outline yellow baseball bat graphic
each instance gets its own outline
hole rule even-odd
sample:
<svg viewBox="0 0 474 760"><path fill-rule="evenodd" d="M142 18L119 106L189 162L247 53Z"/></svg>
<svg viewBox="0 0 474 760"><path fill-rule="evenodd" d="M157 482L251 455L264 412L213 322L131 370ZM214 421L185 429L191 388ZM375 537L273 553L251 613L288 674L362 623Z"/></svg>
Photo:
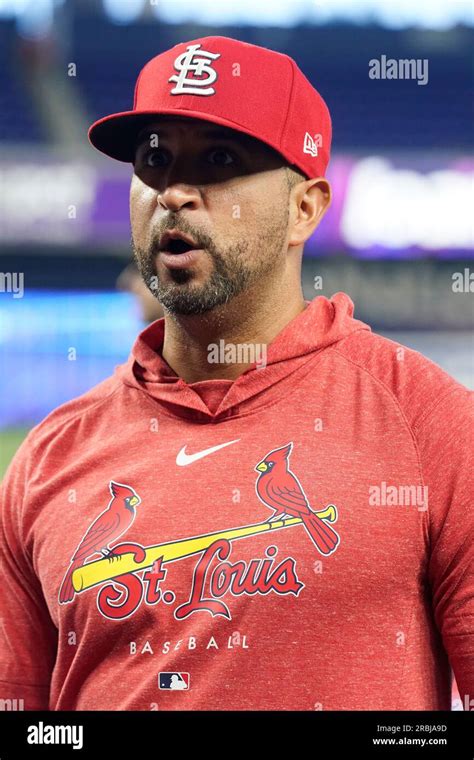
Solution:
<svg viewBox="0 0 474 760"><path fill-rule="evenodd" d="M169 542L146 548L145 560L135 563L134 556L130 551L117 557L100 559L86 564L76 569L72 576L73 587L77 593L123 574L133 572L150 567L161 557L165 563L197 554L205 550L218 539L225 539L232 541L265 532L302 523L301 518L291 518L271 523L266 522L234 529L207 534L200 536ZM325 510L314 512L318 517L333 522L337 520L337 508L332 504L327 506Z"/></svg>

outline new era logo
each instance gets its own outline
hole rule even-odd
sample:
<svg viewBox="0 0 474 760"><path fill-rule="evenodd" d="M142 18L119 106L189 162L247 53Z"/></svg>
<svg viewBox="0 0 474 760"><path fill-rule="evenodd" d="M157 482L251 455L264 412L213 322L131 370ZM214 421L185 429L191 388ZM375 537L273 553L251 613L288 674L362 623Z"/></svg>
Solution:
<svg viewBox="0 0 474 760"><path fill-rule="evenodd" d="M159 690L185 690L189 689L190 679L190 673L168 672L160 672L158 676Z"/></svg>
<svg viewBox="0 0 474 760"><path fill-rule="evenodd" d="M322 146L322 134L315 134L313 138L307 131L305 134L304 141L303 152L308 154L316 158L318 154L318 148Z"/></svg>

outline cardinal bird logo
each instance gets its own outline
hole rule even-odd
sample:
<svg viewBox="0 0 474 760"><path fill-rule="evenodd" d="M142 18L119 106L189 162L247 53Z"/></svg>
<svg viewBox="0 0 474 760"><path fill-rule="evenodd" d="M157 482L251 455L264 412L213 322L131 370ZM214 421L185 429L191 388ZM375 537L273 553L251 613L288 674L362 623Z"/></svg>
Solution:
<svg viewBox="0 0 474 760"><path fill-rule="evenodd" d="M286 445L271 451L254 469L260 473L255 485L258 498L268 507L274 510L273 514L266 522L272 522L296 517L301 519L306 530L319 552L326 556L332 554L336 549L340 540L339 535L322 519L311 509L305 493L296 475L290 470L288 460L293 448L293 441Z"/></svg>
<svg viewBox="0 0 474 760"><path fill-rule="evenodd" d="M91 555L98 554L111 559L116 556L108 545L117 539L131 527L136 515L135 507L141 503L141 499L132 487L110 480L109 487L112 497L107 507L92 523L81 540L71 559L70 564L63 579L59 593L59 603L64 604L70 602L74 599L75 593L72 581L72 575L75 569L83 565Z"/></svg>

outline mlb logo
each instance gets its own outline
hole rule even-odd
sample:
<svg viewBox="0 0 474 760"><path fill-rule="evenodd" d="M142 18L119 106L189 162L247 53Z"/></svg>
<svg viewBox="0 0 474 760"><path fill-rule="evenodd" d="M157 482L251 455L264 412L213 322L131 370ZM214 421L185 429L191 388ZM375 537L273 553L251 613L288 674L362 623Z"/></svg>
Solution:
<svg viewBox="0 0 474 760"><path fill-rule="evenodd" d="M190 677L189 673L167 672L160 672L158 676L159 690L185 690L189 689Z"/></svg>

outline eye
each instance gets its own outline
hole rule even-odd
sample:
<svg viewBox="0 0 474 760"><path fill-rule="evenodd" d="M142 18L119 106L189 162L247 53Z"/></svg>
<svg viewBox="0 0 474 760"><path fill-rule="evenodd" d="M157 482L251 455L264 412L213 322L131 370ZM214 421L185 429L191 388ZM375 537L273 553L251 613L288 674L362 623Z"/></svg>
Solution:
<svg viewBox="0 0 474 760"><path fill-rule="evenodd" d="M218 167L232 166L238 162L238 157L231 151L224 147L218 147L207 152L207 156L209 161L213 166ZM164 168L169 162L169 151L162 148L160 149L155 148L145 152L142 158L143 165L149 168Z"/></svg>
<svg viewBox="0 0 474 760"><path fill-rule="evenodd" d="M210 157L213 156L218 158L210 162L216 166L229 166L235 164L238 158L232 152L227 149L223 147L220 147L210 150L207 155ZM230 158L230 161L226 160Z"/></svg>
<svg viewBox="0 0 474 760"><path fill-rule="evenodd" d="M156 148L146 152L143 157L143 163L148 167L160 167L165 166L167 162L165 157L168 152L161 149L156 149Z"/></svg>

